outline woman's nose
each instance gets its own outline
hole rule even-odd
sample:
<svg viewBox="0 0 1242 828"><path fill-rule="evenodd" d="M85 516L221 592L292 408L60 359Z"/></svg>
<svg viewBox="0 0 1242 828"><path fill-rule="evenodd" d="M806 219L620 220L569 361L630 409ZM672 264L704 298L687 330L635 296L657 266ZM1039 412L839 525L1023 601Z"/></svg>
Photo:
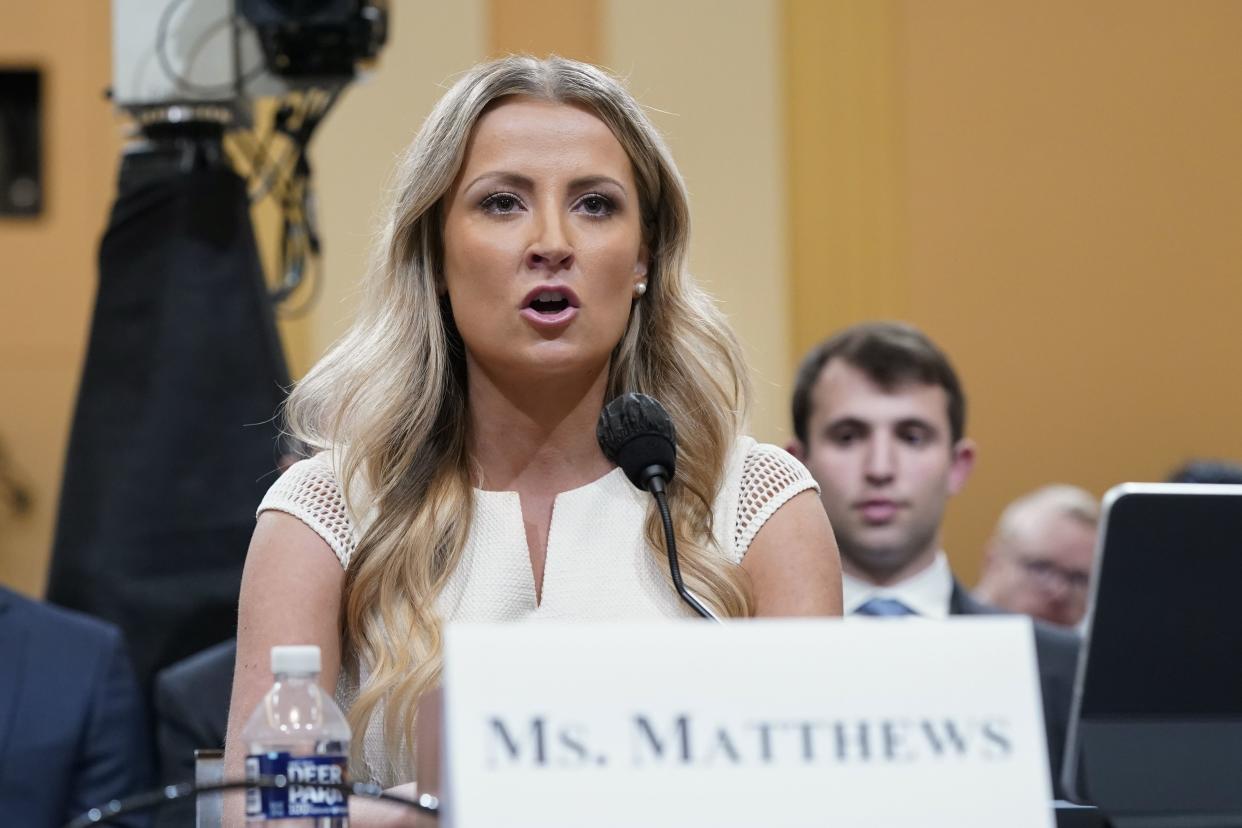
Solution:
<svg viewBox="0 0 1242 828"><path fill-rule="evenodd" d="M573 263L573 249L560 216L552 213L539 221L536 234L529 247L526 256L526 266L533 270L545 270L553 273L567 268Z"/></svg>

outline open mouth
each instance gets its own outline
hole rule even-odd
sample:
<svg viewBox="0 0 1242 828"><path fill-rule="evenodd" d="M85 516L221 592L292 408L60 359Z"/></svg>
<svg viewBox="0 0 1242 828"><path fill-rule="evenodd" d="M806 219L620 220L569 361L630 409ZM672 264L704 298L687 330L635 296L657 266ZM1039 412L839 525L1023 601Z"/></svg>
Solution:
<svg viewBox="0 0 1242 828"><path fill-rule="evenodd" d="M571 323L578 313L579 301L573 290L567 286L553 284L540 286L531 290L524 299L520 311L521 315L531 324L545 332L559 331Z"/></svg>
<svg viewBox="0 0 1242 828"><path fill-rule="evenodd" d="M529 302L528 307L541 315L556 315L571 307L570 301L562 292L555 290L546 290L541 292Z"/></svg>

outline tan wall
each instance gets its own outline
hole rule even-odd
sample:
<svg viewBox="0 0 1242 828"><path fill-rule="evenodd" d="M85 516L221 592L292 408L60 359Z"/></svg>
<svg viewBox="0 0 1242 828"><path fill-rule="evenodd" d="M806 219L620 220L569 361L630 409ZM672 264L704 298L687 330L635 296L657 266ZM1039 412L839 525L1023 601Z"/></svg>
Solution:
<svg viewBox="0 0 1242 828"><path fill-rule="evenodd" d="M103 95L110 78L109 9L107 2L6 3L0 14L0 66L43 68L45 209L41 216L30 220L0 219L0 398L0 440L35 497L32 513L15 520L0 506L0 582L35 596L42 592L69 425L90 318L96 279L95 253L111 197L120 144L119 131Z"/></svg>
<svg viewBox="0 0 1242 828"><path fill-rule="evenodd" d="M1231 0L1000 3L989 0L905 2L903 85L907 94L905 159L909 172L911 296L915 316L955 354L973 396L973 429L982 447L979 470L949 526L958 561L972 562L997 511L1013 496L1051 479L1075 482L1100 493L1117 481L1159 479L1177 462L1191 455L1242 457L1239 314L1242 310L1242 134L1242 5Z"/></svg>
<svg viewBox="0 0 1242 828"><path fill-rule="evenodd" d="M794 167L790 195L817 193L831 206L794 212L795 237L811 238L830 215L846 216L847 243L866 250L868 231L886 227L896 245L899 268L886 270L887 251L853 262L842 253L807 259L805 247L794 251L799 286L820 278L820 295L830 302L839 283L858 291L856 267L879 275L855 315L822 311L823 329L878 314L902 314L931 333L954 357L971 397L971 430L982 446L977 474L950 511L946 543L959 574L973 581L989 529L1003 504L1032 487L1055 480L1079 483L1099 493L1120 480L1158 479L1180 460L1192 455L1242 457L1242 434L1236 427L1242 389L1234 379L1242 349L1236 327L1242 300L1242 106L1236 93L1242 83L1242 5L1226 0L1180 3L1151 0L1116 2L956 0L885 2L842 0L821 5L788 0L802 28L851 19L882 55L891 55L892 82L866 85L872 100L832 101L809 85L795 105L856 108L862 120L852 145L896 146L896 152L869 156L879 187L895 181L897 196L888 207L808 167ZM847 68L873 80L886 72L860 55ZM832 144L823 127L802 137ZM807 303L799 292L795 303L813 314L823 303ZM883 6L888 20L865 22Z"/></svg>
<svg viewBox="0 0 1242 828"><path fill-rule="evenodd" d="M488 55L529 54L542 57L551 54L596 63L603 61L603 3L599 0L489 0L486 7L488 36Z"/></svg>
<svg viewBox="0 0 1242 828"><path fill-rule="evenodd" d="M785 201L783 97L779 56L781 11L778 1L718 2L711 0L613 0L606 5L607 64L624 77L665 135L689 188L692 222L690 265L693 273L716 297L742 340L755 382L756 395L750 430L761 439L780 442L788 435L786 401L790 370L788 268Z"/></svg>
<svg viewBox="0 0 1242 828"><path fill-rule="evenodd" d="M903 142L897 32L902 20L892 0L787 0L783 5L783 80L786 88L785 111L788 196L791 303L789 319L791 350L787 358L793 363L830 332L864 318L902 318L909 313L905 176L902 164Z"/></svg>

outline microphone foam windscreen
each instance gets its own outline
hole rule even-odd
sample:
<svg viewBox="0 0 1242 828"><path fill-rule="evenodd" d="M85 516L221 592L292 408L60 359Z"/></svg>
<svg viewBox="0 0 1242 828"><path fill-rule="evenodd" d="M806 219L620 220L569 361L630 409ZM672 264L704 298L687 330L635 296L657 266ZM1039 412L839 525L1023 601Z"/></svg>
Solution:
<svg viewBox="0 0 1242 828"><path fill-rule="evenodd" d="M635 486L645 488L641 472L654 465L662 466L666 473L665 478L670 481L675 473L676 437L671 418L661 404L650 396L632 392L617 397L604 408L597 424L597 438L602 451L609 460L619 465Z"/></svg>

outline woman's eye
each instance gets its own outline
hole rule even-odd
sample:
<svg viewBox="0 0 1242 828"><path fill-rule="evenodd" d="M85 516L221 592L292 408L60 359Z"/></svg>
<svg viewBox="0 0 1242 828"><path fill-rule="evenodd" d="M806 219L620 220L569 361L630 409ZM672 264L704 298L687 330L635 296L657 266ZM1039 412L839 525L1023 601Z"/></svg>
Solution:
<svg viewBox="0 0 1242 828"><path fill-rule="evenodd" d="M481 204L482 208L489 213L500 214L504 214L516 212L521 206L521 202L515 195L508 193L493 193L486 197Z"/></svg>
<svg viewBox="0 0 1242 828"><path fill-rule="evenodd" d="M578 201L578 206L582 212L594 216L603 216L610 215L613 211L613 205L610 199L600 194L588 194Z"/></svg>

